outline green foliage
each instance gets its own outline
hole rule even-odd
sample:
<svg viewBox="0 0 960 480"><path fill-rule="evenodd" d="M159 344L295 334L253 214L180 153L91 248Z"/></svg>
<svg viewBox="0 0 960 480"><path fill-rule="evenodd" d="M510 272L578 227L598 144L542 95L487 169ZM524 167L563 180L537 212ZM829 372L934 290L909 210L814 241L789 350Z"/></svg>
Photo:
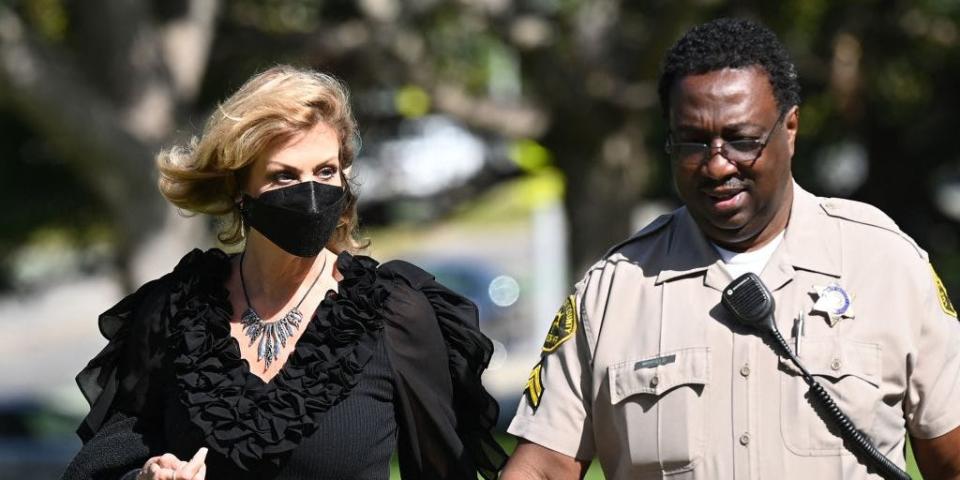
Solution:
<svg viewBox="0 0 960 480"><path fill-rule="evenodd" d="M511 143L508 155L521 169L527 172L535 172L552 164L552 155L549 150L544 147L539 143L530 139L522 139Z"/></svg>
<svg viewBox="0 0 960 480"><path fill-rule="evenodd" d="M45 39L52 42L60 42L64 40L66 35L69 22L65 7L62 0L25 0L22 5L26 19L35 29L38 34Z"/></svg>
<svg viewBox="0 0 960 480"><path fill-rule="evenodd" d="M407 118L416 118L421 117L430 111L431 101L429 94L419 87L414 85L407 85L397 90L394 97L396 111Z"/></svg>
<svg viewBox="0 0 960 480"><path fill-rule="evenodd" d="M957 170L960 148L953 140L960 93L960 2L949 0L832 2L827 0L676 2L595 2L580 0L517 0L502 2L398 2L392 10L387 3L304 0L238 0L223 3L201 93L195 103L183 106L181 134L196 132L208 110L252 73L281 60L314 65L345 79L354 92L363 129L391 131L397 119L445 110L437 89L440 85L495 104L520 100L545 115L547 127L537 138L516 141L508 153L527 172L536 172L545 161L578 182L564 192L572 197L594 191L594 198L573 198L568 204L595 203L595 212L622 212L624 205L670 195L669 165L662 151L664 128L658 107L651 95L659 61L668 47L691 25L719 16L749 16L768 23L784 39L799 68L803 90L800 137L794 164L798 179L817 194L834 194L818 183L819 157L840 142L856 142L868 153L869 177L850 197L878 205L930 251L951 291L960 285L960 226L936 206L934 187L945 173ZM97 210L92 194L64 166L23 164L34 154L19 152L30 132L12 127L0 142L17 150L2 167L6 175L45 175L65 184L56 195L23 213L12 213L2 238L6 246L29 239L29 231L52 225L110 224L108 217L82 213ZM67 54L73 47L71 15L86 4L61 0L20 0L15 7L32 33ZM610 138L625 131L640 140L625 160L609 161L604 150ZM538 44L518 42L517 28L524 25L542 33ZM593 236L623 236L625 224L613 227L588 229ZM573 239L574 254L592 258L598 247ZM369 98L385 98L386 107L364 108ZM531 137L527 131L510 138ZM391 10L379 18L375 10Z"/></svg>
<svg viewBox="0 0 960 480"><path fill-rule="evenodd" d="M323 2L312 0L233 0L225 4L229 9L228 13L237 23L275 34L284 34L294 32L311 32L318 26Z"/></svg>
<svg viewBox="0 0 960 480"><path fill-rule="evenodd" d="M503 61L503 57L509 55L509 50L502 40L488 31L486 24L469 15L463 14L443 15L435 25L434 30L427 32L426 36L438 73L442 79L464 87L468 91L475 94L483 93L489 85L490 80L495 72L491 67Z"/></svg>
<svg viewBox="0 0 960 480"><path fill-rule="evenodd" d="M881 101L890 107L890 115L886 117L886 122L892 126L907 122L919 114L932 97L932 88L925 73L918 70L905 59L898 60L882 66L874 80L876 85L869 85L877 90L878 95L877 100Z"/></svg>
<svg viewBox="0 0 960 480"><path fill-rule="evenodd" d="M110 218L104 214L104 208L71 170L66 168L43 139L36 136L8 112L0 109L0 168L0 268L0 290L7 285L8 277L4 273L10 266L9 261L18 248L32 242L44 242L54 238L75 246L82 246L109 237L111 230Z"/></svg>

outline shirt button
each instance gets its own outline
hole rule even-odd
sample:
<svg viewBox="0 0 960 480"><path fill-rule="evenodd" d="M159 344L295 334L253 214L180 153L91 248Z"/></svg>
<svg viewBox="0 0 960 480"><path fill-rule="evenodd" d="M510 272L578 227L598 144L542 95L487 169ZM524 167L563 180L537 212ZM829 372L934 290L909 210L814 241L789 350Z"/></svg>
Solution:
<svg viewBox="0 0 960 480"><path fill-rule="evenodd" d="M750 368L748 364L744 364L741 368L740 370L740 374L744 377L748 377L749 376L751 372Z"/></svg>
<svg viewBox="0 0 960 480"><path fill-rule="evenodd" d="M834 359L833 359L830 365L831 369L836 371L840 369L842 365L841 361L837 358L836 358Z"/></svg>
<svg viewBox="0 0 960 480"><path fill-rule="evenodd" d="M746 446L748 445L750 441L750 437L749 433L745 433L740 436L739 441L742 445Z"/></svg>
<svg viewBox="0 0 960 480"><path fill-rule="evenodd" d="M650 381L650 387L655 388L659 384L659 380L658 376L654 376Z"/></svg>

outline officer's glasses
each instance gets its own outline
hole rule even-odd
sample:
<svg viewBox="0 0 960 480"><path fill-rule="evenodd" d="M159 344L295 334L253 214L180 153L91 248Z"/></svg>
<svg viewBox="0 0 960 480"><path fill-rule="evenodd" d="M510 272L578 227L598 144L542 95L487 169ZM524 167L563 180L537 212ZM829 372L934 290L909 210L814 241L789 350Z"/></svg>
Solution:
<svg viewBox="0 0 960 480"><path fill-rule="evenodd" d="M729 161L739 166L750 167L762 153L770 138L784 119L787 111L783 111L766 135L755 139L744 139L728 141L722 139L718 148L714 143L690 142L674 142L671 133L668 137L665 147L666 151L676 163L685 167L696 168L713 155L715 151L719 150L720 155Z"/></svg>

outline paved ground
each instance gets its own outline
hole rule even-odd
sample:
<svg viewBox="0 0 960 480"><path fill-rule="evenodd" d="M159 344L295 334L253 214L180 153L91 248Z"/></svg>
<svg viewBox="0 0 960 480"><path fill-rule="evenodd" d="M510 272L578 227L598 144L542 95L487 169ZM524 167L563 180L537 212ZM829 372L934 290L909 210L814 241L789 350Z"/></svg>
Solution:
<svg viewBox="0 0 960 480"><path fill-rule="evenodd" d="M107 276L87 278L77 282L59 285L33 295L21 297L11 296L0 297L0 353L6 366L0 374L0 393L3 397L18 396L56 397L81 408L85 405L72 377L106 344L97 327L97 316L123 296L119 286Z"/></svg>

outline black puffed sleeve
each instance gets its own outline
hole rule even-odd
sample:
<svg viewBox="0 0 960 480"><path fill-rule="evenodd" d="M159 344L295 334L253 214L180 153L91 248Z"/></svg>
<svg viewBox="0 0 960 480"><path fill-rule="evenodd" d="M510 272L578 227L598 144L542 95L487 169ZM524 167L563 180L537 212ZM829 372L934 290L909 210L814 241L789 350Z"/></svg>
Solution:
<svg viewBox="0 0 960 480"><path fill-rule="evenodd" d="M76 377L77 384L91 406L90 412L81 423L77 433L86 444L105 423L112 412L118 410L133 414L143 412L150 387L150 371L159 366L163 350L162 345L166 330L164 311L167 305L164 285L169 280L165 277L148 283L99 316L100 331L109 342L104 348Z"/></svg>
<svg viewBox="0 0 960 480"><path fill-rule="evenodd" d="M410 263L396 261L382 264L379 274L388 284L389 294L385 303L385 332L398 387L400 435L398 439L401 475L405 478L474 479L478 473L487 479L496 478L507 457L492 435L499 411L496 401L482 386L481 376L488 364L493 351L492 343L479 330L477 308L472 302L435 281L433 276Z"/></svg>
<svg viewBox="0 0 960 480"><path fill-rule="evenodd" d="M158 453L163 422L162 385L167 340L170 336L170 318L175 314L170 297L187 288L191 274L208 266L211 255L197 249L185 256L171 273L142 286L99 317L99 328L108 343L76 377L79 388L90 404L90 412L82 421L77 431L84 445L63 474L63 479L115 479L141 465L147 458Z"/></svg>

